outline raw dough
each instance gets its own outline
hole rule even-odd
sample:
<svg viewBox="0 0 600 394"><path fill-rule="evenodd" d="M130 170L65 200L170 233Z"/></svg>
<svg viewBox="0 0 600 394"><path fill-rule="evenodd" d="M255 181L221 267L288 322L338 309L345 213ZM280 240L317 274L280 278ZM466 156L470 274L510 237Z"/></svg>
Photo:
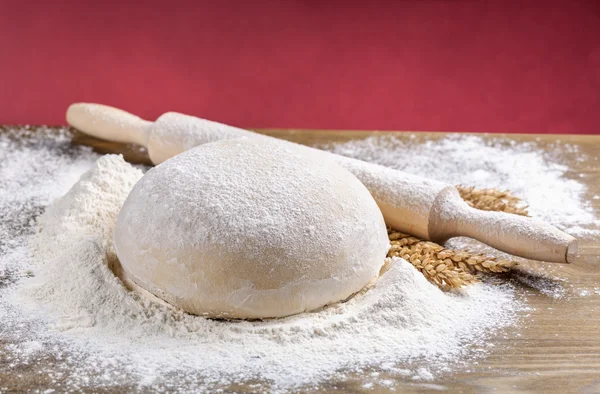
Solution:
<svg viewBox="0 0 600 394"><path fill-rule="evenodd" d="M115 249L127 276L151 293L190 313L224 318L258 318L279 317L312 310L345 299L362 288L378 275L389 247L386 228L381 212L368 191L358 179L338 165L320 156L314 157L279 143L239 139L221 141L200 146L185 152L148 171L130 193L118 217L114 234Z"/></svg>

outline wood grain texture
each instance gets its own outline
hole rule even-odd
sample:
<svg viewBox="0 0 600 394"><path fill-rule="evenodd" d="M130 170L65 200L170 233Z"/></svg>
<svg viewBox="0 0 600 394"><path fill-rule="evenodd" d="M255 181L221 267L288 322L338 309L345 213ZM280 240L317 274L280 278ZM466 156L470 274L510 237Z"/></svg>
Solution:
<svg viewBox="0 0 600 394"><path fill-rule="evenodd" d="M556 299L520 284L517 293L527 298L531 310L522 314L519 326L496 335L487 345L488 354L483 358L458 366L458 372L441 377L430 383L425 384L408 380L398 380L397 392L438 392L443 389L452 392L542 392L565 393L569 392L600 393L600 294L579 296L580 289L600 289L600 239L580 240L580 255L572 266L526 261L521 265L520 274L556 276L567 282L561 282L567 291L565 297ZM535 141L544 149L554 148L557 140L578 146L578 154L564 152L569 166L568 176L586 184L588 189L584 197L591 202L596 213L600 217L600 200L592 197L600 194L600 137L577 135L489 135L481 134L485 138L503 138L516 141ZM266 134L305 144L318 145L364 138L376 135L372 132L304 130L257 130ZM137 163L149 163L146 153L138 148L98 140L75 132L73 142L92 146L100 153L122 153L127 160ZM51 383L42 381L24 369L21 378L0 376L3 386L7 386L4 380L9 379L9 387L16 391L51 387ZM363 380L361 375L354 375L344 382L326 382L322 388L328 392L387 392L382 388L367 390L362 388ZM415 141L433 140L445 137L447 133L409 133L397 132L397 138L409 138L412 134ZM245 391L245 386L231 386L225 390ZM57 361L41 360L47 367ZM120 392L131 388L123 387L113 392ZM0 352L4 345L0 337Z"/></svg>

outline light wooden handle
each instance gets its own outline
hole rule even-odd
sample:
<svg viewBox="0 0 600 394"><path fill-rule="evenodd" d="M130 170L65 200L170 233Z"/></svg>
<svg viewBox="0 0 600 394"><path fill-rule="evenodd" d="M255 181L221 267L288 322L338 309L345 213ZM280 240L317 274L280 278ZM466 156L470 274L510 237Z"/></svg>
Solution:
<svg viewBox="0 0 600 394"><path fill-rule="evenodd" d="M472 215L473 221L465 223L460 234L478 239L495 248L512 254L536 260L560 263L572 263L577 254L577 243L576 239L548 224L534 219L502 212L478 211L479 219Z"/></svg>
<svg viewBox="0 0 600 394"><path fill-rule="evenodd" d="M527 217L503 212L485 211L476 209L469 206L461 198L457 191L449 189L440 194L430 217L430 236L432 240L442 242L453 236L467 236L478 240L501 251L531 259L549 262L564 263L572 263L577 255L578 246L575 238L546 223Z"/></svg>
<svg viewBox="0 0 600 394"><path fill-rule="evenodd" d="M67 122L74 127L88 134L101 139L124 143L135 143L143 146L147 146L150 131L151 132L153 123L142 119L137 116L122 110L112 107L104 105L88 103L77 103L69 106L66 114Z"/></svg>

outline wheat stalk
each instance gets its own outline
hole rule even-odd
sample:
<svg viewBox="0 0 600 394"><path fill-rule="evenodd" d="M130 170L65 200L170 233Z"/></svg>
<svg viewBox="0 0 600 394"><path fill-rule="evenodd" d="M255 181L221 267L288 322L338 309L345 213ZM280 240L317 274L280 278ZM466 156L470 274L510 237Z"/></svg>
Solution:
<svg viewBox="0 0 600 394"><path fill-rule="evenodd" d="M500 260L481 254L475 254L465 251L454 251L430 241L425 241L413 236L396 231L388 228L388 235L391 245L387 257L401 257L412 264L429 280L444 289L458 288L476 282L478 274L485 273L506 273L518 263L512 261ZM514 196L509 192L505 192L494 189L476 189L472 187L457 186L462 198L471 206L478 209L494 211L500 211L527 216L527 211L519 198Z"/></svg>
<svg viewBox="0 0 600 394"><path fill-rule="evenodd" d="M478 209L490 211L500 211L524 216L528 216L527 206L523 204L519 198L513 195L508 191L501 191L497 189L476 189L473 187L467 187L458 185L457 188L462 198L471 206Z"/></svg>
<svg viewBox="0 0 600 394"><path fill-rule="evenodd" d="M476 280L474 276L465 270L457 266L449 259L441 259L437 257L437 253L446 250L439 245L432 242L424 241L412 236L394 231L390 229L388 231L391 247L388 253L388 257L400 257L406 260L412 264L429 280L442 288L458 288L467 284L474 283Z"/></svg>

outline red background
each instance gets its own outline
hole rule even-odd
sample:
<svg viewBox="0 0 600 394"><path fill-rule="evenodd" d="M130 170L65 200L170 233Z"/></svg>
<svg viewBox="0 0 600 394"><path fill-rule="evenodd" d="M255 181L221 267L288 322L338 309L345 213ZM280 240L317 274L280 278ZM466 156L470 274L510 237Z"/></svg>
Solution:
<svg viewBox="0 0 600 394"><path fill-rule="evenodd" d="M600 133L600 0L527 2L523 1L276 1L121 2L83 1L0 1L0 123L64 124L64 111L70 102L87 101L115 105L151 119L170 109L244 127L275 127L553 133Z"/></svg>

